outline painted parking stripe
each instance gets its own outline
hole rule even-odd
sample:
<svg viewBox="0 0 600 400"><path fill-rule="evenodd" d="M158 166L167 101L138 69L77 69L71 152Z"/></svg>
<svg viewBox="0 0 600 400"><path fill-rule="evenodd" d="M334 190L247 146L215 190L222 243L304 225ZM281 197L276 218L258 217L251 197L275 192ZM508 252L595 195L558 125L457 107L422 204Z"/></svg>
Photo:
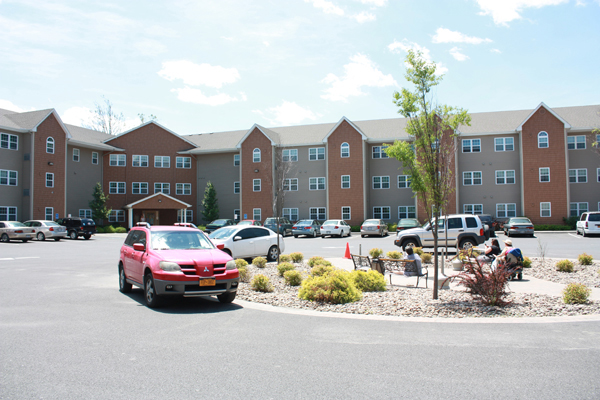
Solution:
<svg viewBox="0 0 600 400"><path fill-rule="evenodd" d="M32 257L18 257L14 258L19 260L22 259L37 259L41 257L37 256L34 256Z"/></svg>
<svg viewBox="0 0 600 400"><path fill-rule="evenodd" d="M14 258L0 258L0 261L10 260L14 260Z"/></svg>

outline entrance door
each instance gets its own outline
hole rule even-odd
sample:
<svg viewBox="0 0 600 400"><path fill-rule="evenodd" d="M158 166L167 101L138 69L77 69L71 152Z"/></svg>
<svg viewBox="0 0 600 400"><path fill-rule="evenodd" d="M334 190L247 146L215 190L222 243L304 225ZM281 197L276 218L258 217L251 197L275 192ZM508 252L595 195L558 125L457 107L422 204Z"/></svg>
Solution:
<svg viewBox="0 0 600 400"><path fill-rule="evenodd" d="M151 225L159 225L159 211L157 210L145 210L143 215L145 215L146 222L147 222Z"/></svg>

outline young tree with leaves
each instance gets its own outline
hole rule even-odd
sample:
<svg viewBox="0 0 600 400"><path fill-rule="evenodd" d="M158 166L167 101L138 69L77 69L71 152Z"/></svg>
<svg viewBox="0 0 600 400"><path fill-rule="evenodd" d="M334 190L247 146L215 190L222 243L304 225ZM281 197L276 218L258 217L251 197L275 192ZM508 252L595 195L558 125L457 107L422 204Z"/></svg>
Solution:
<svg viewBox="0 0 600 400"><path fill-rule="evenodd" d="M436 105L431 90L442 81L442 76L436 76L436 64L425 60L422 53L409 50L406 60L407 68L405 78L416 87L413 91L403 88L401 93L394 92L394 103L399 107L398 112L407 119L406 131L410 137L410 141L396 141L385 150L388 155L402 162L402 168L411 178L411 188L425 207L430 224L433 228L434 244L434 284L433 298L438 299L438 218L455 187L455 180L452 169L456 151L456 131L460 125L469 125L471 119L466 110L445 105Z"/></svg>
<svg viewBox="0 0 600 400"><path fill-rule="evenodd" d="M203 217L206 222L209 223L214 220L219 218L219 212L217 196L216 190L213 185L211 181L209 181L205 189L204 193L204 197L201 204L204 208L203 213Z"/></svg>
<svg viewBox="0 0 600 400"><path fill-rule="evenodd" d="M88 203L90 208L92 211L92 218L98 223L103 220L108 219L112 210L107 208L106 205L108 198L104 193L100 182L97 182L94 188L93 195L93 200Z"/></svg>

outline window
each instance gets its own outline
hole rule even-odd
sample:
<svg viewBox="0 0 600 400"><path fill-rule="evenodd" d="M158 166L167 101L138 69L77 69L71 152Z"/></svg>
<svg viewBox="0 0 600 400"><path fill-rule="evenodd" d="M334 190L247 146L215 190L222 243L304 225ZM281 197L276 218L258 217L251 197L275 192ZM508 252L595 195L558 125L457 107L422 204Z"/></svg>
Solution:
<svg viewBox="0 0 600 400"><path fill-rule="evenodd" d="M351 220L351 207L347 206L343 207L342 208L342 219L347 221L350 220Z"/></svg>
<svg viewBox="0 0 600 400"><path fill-rule="evenodd" d="M79 162L80 160L80 150L75 148L73 148L73 161L75 162Z"/></svg>
<svg viewBox="0 0 600 400"><path fill-rule="evenodd" d="M567 139L568 148L569 150L582 149L586 149L586 137L582 135L583 136L568 136Z"/></svg>
<svg viewBox="0 0 600 400"><path fill-rule="evenodd" d="M310 161L319 160L324 160L325 158L325 148L309 148L309 159Z"/></svg>
<svg viewBox="0 0 600 400"><path fill-rule="evenodd" d="M18 184L18 171L6 170L0 170L0 185L17 186Z"/></svg>
<svg viewBox="0 0 600 400"><path fill-rule="evenodd" d="M298 161L298 150L296 149L289 149L287 150L283 150L282 153L282 158L283 162L294 162Z"/></svg>
<svg viewBox="0 0 600 400"><path fill-rule="evenodd" d="M410 188L411 184L411 177L408 175L398 175L398 188L402 189L403 188Z"/></svg>
<svg viewBox="0 0 600 400"><path fill-rule="evenodd" d="M111 210L111 212L109 216L109 222L124 222L125 220L125 211L123 210Z"/></svg>
<svg viewBox="0 0 600 400"><path fill-rule="evenodd" d="M416 218L416 206L399 206L398 209L398 217L399 219L408 218Z"/></svg>
<svg viewBox="0 0 600 400"><path fill-rule="evenodd" d="M373 218L378 219L390 219L390 207L388 206L385 206L381 207L374 207L373 210Z"/></svg>
<svg viewBox="0 0 600 400"><path fill-rule="evenodd" d="M0 220L7 221L17 221L17 207L6 207L2 206L1 208L0 206Z"/></svg>
<svg viewBox="0 0 600 400"><path fill-rule="evenodd" d="M179 222L192 222L193 220L193 211L188 209L185 210L185 221L184 221L182 217L184 216L183 210L179 209L177 212L177 221Z"/></svg>
<svg viewBox="0 0 600 400"><path fill-rule="evenodd" d="M176 183L176 195L191 195L191 183Z"/></svg>
<svg viewBox="0 0 600 400"><path fill-rule="evenodd" d="M90 209L80 209L79 212L79 217L82 218L92 218L92 210Z"/></svg>
<svg viewBox="0 0 600 400"><path fill-rule="evenodd" d="M253 179L253 191L256 192L260 192L261 190L261 179Z"/></svg>
<svg viewBox="0 0 600 400"><path fill-rule="evenodd" d="M234 183L234 194L239 194L240 192L240 183L241 182L237 181L235 182Z"/></svg>
<svg viewBox="0 0 600 400"><path fill-rule="evenodd" d="M239 154L235 154L234 157L234 164L232 165L236 166L239 166L240 164L240 156Z"/></svg>
<svg viewBox="0 0 600 400"><path fill-rule="evenodd" d="M132 194L148 194L148 183L146 182L133 182L132 185Z"/></svg>
<svg viewBox="0 0 600 400"><path fill-rule="evenodd" d="M254 163L261 162L261 150L257 148L256 147L253 151L253 161Z"/></svg>
<svg viewBox="0 0 600 400"><path fill-rule="evenodd" d="M170 183L154 183L154 193L159 193L170 194Z"/></svg>
<svg viewBox="0 0 600 400"><path fill-rule="evenodd" d="M508 137L504 137L506 138L496 138L494 139L495 147L495 151L497 152L510 151L514 151L514 138Z"/></svg>
<svg viewBox="0 0 600 400"><path fill-rule="evenodd" d="M122 166L122 167L126 166L126 155L124 154L111 154L109 158L109 165L112 166Z"/></svg>
<svg viewBox="0 0 600 400"><path fill-rule="evenodd" d="M482 185L482 172L480 171L471 171L467 172L463 172L463 185L467 186L468 185Z"/></svg>
<svg viewBox="0 0 600 400"><path fill-rule="evenodd" d="M516 204L514 203L510 203L502 204L504 203L499 203L497 204L496 205L496 214L497 218L505 218L516 217Z"/></svg>
<svg viewBox="0 0 600 400"><path fill-rule="evenodd" d="M543 167L545 168L539 168L539 181L542 182L550 182L550 169L547 167Z"/></svg>
<svg viewBox="0 0 600 400"><path fill-rule="evenodd" d="M341 178L341 188L344 189L348 189L351 187L350 184L350 175L342 175Z"/></svg>
<svg viewBox="0 0 600 400"><path fill-rule="evenodd" d="M548 135L546 132L542 131L543 132L538 133L538 148L548 148L549 146ZM548 203L543 203L546 204L550 204Z"/></svg>
<svg viewBox="0 0 600 400"><path fill-rule="evenodd" d="M46 141L46 152L52 154L54 154L54 148L55 142L53 138L52 137L48 137Z"/></svg>
<svg viewBox="0 0 600 400"><path fill-rule="evenodd" d="M125 182L109 182L109 194L125 194L126 192L125 186Z"/></svg>
<svg viewBox="0 0 600 400"><path fill-rule="evenodd" d="M388 146L373 146L372 151L372 158L375 159L385 159L389 158L385 150Z"/></svg>
<svg viewBox="0 0 600 400"><path fill-rule="evenodd" d="M170 157L168 156L154 156L154 167L157 168L170 168Z"/></svg>
<svg viewBox="0 0 600 400"><path fill-rule="evenodd" d="M543 217L551 217L551 203L549 202L541 202L540 205L540 216Z"/></svg>
<svg viewBox="0 0 600 400"><path fill-rule="evenodd" d="M234 209L234 219L235 221L239 221L241 219L240 216L240 209Z"/></svg>
<svg viewBox="0 0 600 400"><path fill-rule="evenodd" d="M463 153L467 153L480 152L481 150L481 140L479 139L463 139L462 142L462 151Z"/></svg>
<svg viewBox="0 0 600 400"><path fill-rule="evenodd" d="M191 169L191 157L176 157L176 168Z"/></svg>
<svg viewBox="0 0 600 400"><path fill-rule="evenodd" d="M135 167L148 167L148 156L146 155L133 155L132 158L132 166Z"/></svg>
<svg viewBox="0 0 600 400"><path fill-rule="evenodd" d="M597 168L597 182L599 182L600 184L600 168Z"/></svg>
<svg viewBox="0 0 600 400"><path fill-rule="evenodd" d="M92 158L91 160L92 164L96 165L98 164L99 156L98 152L92 152Z"/></svg>
<svg viewBox="0 0 600 400"><path fill-rule="evenodd" d="M569 169L569 183L587 183L587 169Z"/></svg>
<svg viewBox="0 0 600 400"><path fill-rule="evenodd" d="M326 220L326 208L324 207L310 207L309 210L310 219L321 220Z"/></svg>
<svg viewBox="0 0 600 400"><path fill-rule="evenodd" d="M309 178L309 190L325 190L325 179L324 177L321 177L317 178Z"/></svg>
<svg viewBox="0 0 600 400"><path fill-rule="evenodd" d="M54 216L53 207L45 207L45 219L48 220L54 220Z"/></svg>
<svg viewBox="0 0 600 400"><path fill-rule="evenodd" d="M373 189L389 189L390 187L390 180L389 176L374 176L373 179Z"/></svg>
<svg viewBox="0 0 600 400"><path fill-rule="evenodd" d="M52 173L46 173L46 187L54 187L54 174Z"/></svg>
<svg viewBox="0 0 600 400"><path fill-rule="evenodd" d="M575 216L578 217L582 214L586 212L588 212L588 203L586 202L573 202L571 203L570 204L570 215L571 217Z"/></svg>
<svg viewBox="0 0 600 400"><path fill-rule="evenodd" d="M18 136L16 135L3 133L1 134L0 135L0 148L14 150L18 150Z"/></svg>
<svg viewBox="0 0 600 400"><path fill-rule="evenodd" d="M283 190L286 191L297 191L298 189L298 178L293 178L289 179L285 179L284 181Z"/></svg>
<svg viewBox="0 0 600 400"><path fill-rule="evenodd" d="M283 208L283 217L286 218L291 221L297 221L298 219L298 208Z"/></svg>
<svg viewBox="0 0 600 400"><path fill-rule="evenodd" d="M515 184L515 171L513 170L507 170L505 171L499 170L495 172L496 174L496 184L500 185L501 184Z"/></svg>
<svg viewBox="0 0 600 400"><path fill-rule="evenodd" d="M349 158L350 156L349 144L347 142L343 142L345 143L342 143L340 148L341 152L341 157L344 158Z"/></svg>
<svg viewBox="0 0 600 400"><path fill-rule="evenodd" d="M254 208L253 211L253 219L256 220L261 221L262 217L261 216L261 209L259 208Z"/></svg>
<svg viewBox="0 0 600 400"><path fill-rule="evenodd" d="M483 212L483 205L481 204L465 204L464 203L463 208L465 214L482 214Z"/></svg>

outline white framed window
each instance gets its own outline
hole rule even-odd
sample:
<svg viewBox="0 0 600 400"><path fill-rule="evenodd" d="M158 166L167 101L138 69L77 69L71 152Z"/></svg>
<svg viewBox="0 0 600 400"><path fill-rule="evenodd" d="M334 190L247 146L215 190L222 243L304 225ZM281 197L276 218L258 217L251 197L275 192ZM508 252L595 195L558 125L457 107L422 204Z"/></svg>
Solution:
<svg viewBox="0 0 600 400"><path fill-rule="evenodd" d="M240 164L240 155L238 154L234 154L234 158L233 165L235 166L239 166Z"/></svg>
<svg viewBox="0 0 600 400"><path fill-rule="evenodd" d="M390 207L388 206L375 206L377 207L373 207L373 218L378 219L390 220Z"/></svg>
<svg viewBox="0 0 600 400"><path fill-rule="evenodd" d="M46 153L53 154L54 154L55 150L55 140L52 138L54 137L48 137L46 141Z"/></svg>
<svg viewBox="0 0 600 400"><path fill-rule="evenodd" d="M294 162L298 161L298 150L296 149L287 149L282 151L282 158L283 162Z"/></svg>
<svg viewBox="0 0 600 400"><path fill-rule="evenodd" d="M191 169L191 157L186 157L180 156L182 157L176 157L176 168L183 169Z"/></svg>
<svg viewBox="0 0 600 400"><path fill-rule="evenodd" d="M261 162L261 151L259 148L255 148L253 151L253 161L254 163Z"/></svg>
<svg viewBox="0 0 600 400"><path fill-rule="evenodd" d="M309 210L310 219L321 220L326 220L326 208L324 207L310 207Z"/></svg>
<svg viewBox="0 0 600 400"><path fill-rule="evenodd" d="M569 169L569 183L587 183L587 169L583 168L585 169Z"/></svg>
<svg viewBox="0 0 600 400"><path fill-rule="evenodd" d="M91 163L95 165L97 165L99 161L99 153L97 152L92 152L91 155Z"/></svg>
<svg viewBox="0 0 600 400"><path fill-rule="evenodd" d="M325 190L325 178L323 177L314 177L309 178L309 190Z"/></svg>
<svg viewBox="0 0 600 400"><path fill-rule="evenodd" d="M14 150L18 150L18 136L13 134L1 133L0 136L0 148Z"/></svg>
<svg viewBox="0 0 600 400"><path fill-rule="evenodd" d="M482 185L482 172L480 171L465 171L467 172L463 172L463 185L467 186L470 185Z"/></svg>
<svg viewBox="0 0 600 400"><path fill-rule="evenodd" d="M597 168L597 182L600 183L600 168Z"/></svg>
<svg viewBox="0 0 600 400"><path fill-rule="evenodd" d="M163 183L157 182L155 183L154 184L154 193L159 193L170 194L170 183Z"/></svg>
<svg viewBox="0 0 600 400"><path fill-rule="evenodd" d="M92 210L90 209L79 209L79 217L82 218L92 218Z"/></svg>
<svg viewBox="0 0 600 400"><path fill-rule="evenodd" d="M574 217L572 216L580 217L582 213L588 212L588 203L586 202L571 202L570 205L570 216Z"/></svg>
<svg viewBox="0 0 600 400"><path fill-rule="evenodd" d="M497 170L496 172L495 170L496 178L496 184L498 185L511 184L515 184L515 171L513 170Z"/></svg>
<svg viewBox="0 0 600 400"><path fill-rule="evenodd" d="M346 221L351 220L351 207L347 206L341 207L342 219Z"/></svg>
<svg viewBox="0 0 600 400"><path fill-rule="evenodd" d="M261 190L261 179L253 179L253 191L256 192L260 192Z"/></svg>
<svg viewBox="0 0 600 400"><path fill-rule="evenodd" d="M409 218L416 218L416 206L399 206L398 209L398 219Z"/></svg>
<svg viewBox="0 0 600 400"><path fill-rule="evenodd" d="M76 148L73 148L73 155L72 153L73 161L75 162L79 162L80 160L80 150Z"/></svg>
<svg viewBox="0 0 600 400"><path fill-rule="evenodd" d="M540 202L540 217L551 217L551 203L549 202Z"/></svg>
<svg viewBox="0 0 600 400"><path fill-rule="evenodd" d="M146 182L132 182L132 194L148 194L148 183Z"/></svg>
<svg viewBox="0 0 600 400"><path fill-rule="evenodd" d="M237 181L235 182L234 183L234 194L239 194L240 192L240 183L241 182Z"/></svg>
<svg viewBox="0 0 600 400"><path fill-rule="evenodd" d="M286 191L297 191L298 189L298 178L292 178L288 179L285 179L284 181L283 190Z"/></svg>
<svg viewBox="0 0 600 400"><path fill-rule="evenodd" d="M501 138L495 138L494 141L494 148L496 152L513 151L514 151L514 138L510 137L503 137Z"/></svg>
<svg viewBox="0 0 600 400"><path fill-rule="evenodd" d="M0 220L5 221L17 221L17 207L7 206L0 206Z"/></svg>
<svg viewBox="0 0 600 400"><path fill-rule="evenodd" d="M585 135L580 135L582 136L568 136L567 138L568 150L575 150L586 149L586 139Z"/></svg>
<svg viewBox="0 0 600 400"><path fill-rule="evenodd" d="M115 182L109 182L109 194L125 194L126 192L126 183L124 182L119 182L113 181Z"/></svg>
<svg viewBox="0 0 600 400"><path fill-rule="evenodd" d="M48 220L53 221L54 219L54 214L53 207L45 207L45 220Z"/></svg>
<svg viewBox="0 0 600 400"><path fill-rule="evenodd" d="M411 176L407 175L398 175L398 188L401 189L410 188L411 186Z"/></svg>
<svg viewBox="0 0 600 400"><path fill-rule="evenodd" d="M373 189L389 189L390 187L390 177L388 176L373 176L372 181L372 185Z"/></svg>
<svg viewBox="0 0 600 400"><path fill-rule="evenodd" d="M18 186L18 171L8 170L0 170L0 185L14 186Z"/></svg>
<svg viewBox="0 0 600 400"><path fill-rule="evenodd" d="M373 146L372 151L372 158L375 159L385 159L389 158L385 150L388 146Z"/></svg>
<svg viewBox="0 0 600 400"><path fill-rule="evenodd" d="M191 187L191 183L176 183L176 195L191 195L192 190Z"/></svg>
<svg viewBox="0 0 600 400"><path fill-rule="evenodd" d="M54 187L54 174L52 173L46 173L46 187Z"/></svg>
<svg viewBox="0 0 600 400"><path fill-rule="evenodd" d="M464 204L463 206L464 214L483 214L483 205L481 204Z"/></svg>
<svg viewBox="0 0 600 400"><path fill-rule="evenodd" d="M538 133L538 148L548 148L549 146L549 140L547 132L543 131L542 131Z"/></svg>
<svg viewBox="0 0 600 400"><path fill-rule="evenodd" d="M184 221L182 217L184 216L183 210L179 209L178 211L177 209L177 222L189 222L193 222L193 210L187 209L185 211L185 221Z"/></svg>
<svg viewBox="0 0 600 400"><path fill-rule="evenodd" d="M516 217L516 204L514 203L497 203L496 206L496 217L499 218L505 218Z"/></svg>
<svg viewBox="0 0 600 400"><path fill-rule="evenodd" d="M550 168L548 167L542 167L544 168L539 168L539 182L550 182Z"/></svg>
<svg viewBox="0 0 600 400"><path fill-rule="evenodd" d="M298 220L298 208L283 208L283 217L293 222Z"/></svg>
<svg viewBox="0 0 600 400"><path fill-rule="evenodd" d="M317 148L309 148L309 161L322 160L326 159L325 158L325 148L321 147Z"/></svg>
<svg viewBox="0 0 600 400"><path fill-rule="evenodd" d="M261 208L254 208L253 211L253 219L259 221L263 220L262 219Z"/></svg>
<svg viewBox="0 0 600 400"><path fill-rule="evenodd" d="M344 189L350 189L351 185L350 184L350 175L342 175L341 178L341 188Z"/></svg>
<svg viewBox="0 0 600 400"><path fill-rule="evenodd" d="M126 155L124 154L110 154L109 159L109 166L114 166L125 167L126 165Z"/></svg>
<svg viewBox="0 0 600 400"><path fill-rule="evenodd" d="M132 155L132 166L135 167L148 167L149 163L148 155Z"/></svg>
<svg viewBox="0 0 600 400"><path fill-rule="evenodd" d="M154 167L157 168L170 168L170 156L154 156Z"/></svg>
<svg viewBox="0 0 600 400"><path fill-rule="evenodd" d="M348 143L346 142L345 142L341 144L340 148L341 154L341 158L349 158L350 156L350 148Z"/></svg>
<svg viewBox="0 0 600 400"><path fill-rule="evenodd" d="M462 142L462 152L465 153L469 153L480 152L481 150L481 139L463 139Z"/></svg>
<svg viewBox="0 0 600 400"><path fill-rule="evenodd" d="M123 210L111 210L111 212L109 216L109 222L125 222L125 211Z"/></svg>

